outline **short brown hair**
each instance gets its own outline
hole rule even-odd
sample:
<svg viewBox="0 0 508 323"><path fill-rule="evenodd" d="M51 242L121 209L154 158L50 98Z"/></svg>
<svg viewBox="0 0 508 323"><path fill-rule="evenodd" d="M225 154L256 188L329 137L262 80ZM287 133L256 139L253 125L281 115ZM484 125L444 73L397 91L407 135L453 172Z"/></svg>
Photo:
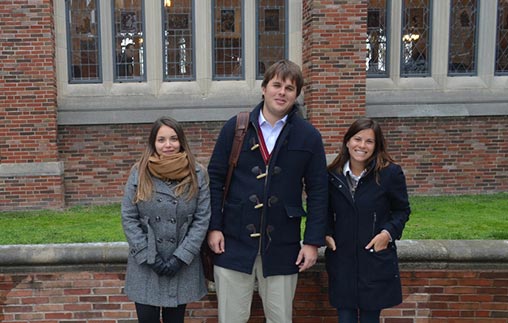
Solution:
<svg viewBox="0 0 508 323"><path fill-rule="evenodd" d="M280 77L284 80L288 79L292 81L296 84L297 90L297 96L299 96L304 83L302 72L299 66L293 62L289 60L280 60L269 67L265 72L263 81L261 85L264 89L271 80L276 77Z"/></svg>

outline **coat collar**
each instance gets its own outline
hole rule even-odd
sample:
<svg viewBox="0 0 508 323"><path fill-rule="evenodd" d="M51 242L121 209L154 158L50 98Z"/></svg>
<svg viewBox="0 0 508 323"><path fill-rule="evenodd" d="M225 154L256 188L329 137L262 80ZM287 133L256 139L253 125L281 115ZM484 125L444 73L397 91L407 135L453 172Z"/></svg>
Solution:
<svg viewBox="0 0 508 323"><path fill-rule="evenodd" d="M329 182L352 204L354 204L354 201L351 195L349 188L347 184L346 177L340 172L333 171L329 171L328 173L329 177Z"/></svg>
<svg viewBox="0 0 508 323"><path fill-rule="evenodd" d="M175 190L174 189L178 182L176 181L169 182L167 183L160 179L156 177L152 176L154 188L154 191L157 192L164 194L170 195L172 197L176 198ZM199 173L201 171L200 167L196 166L195 171L196 169L196 173Z"/></svg>

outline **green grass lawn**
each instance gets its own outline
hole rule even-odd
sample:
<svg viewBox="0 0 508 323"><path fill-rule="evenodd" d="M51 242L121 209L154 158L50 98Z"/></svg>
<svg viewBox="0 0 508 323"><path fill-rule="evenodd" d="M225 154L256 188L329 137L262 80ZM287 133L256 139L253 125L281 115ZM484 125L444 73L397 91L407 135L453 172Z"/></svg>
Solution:
<svg viewBox="0 0 508 323"><path fill-rule="evenodd" d="M416 196L410 198L412 213L403 235L403 239L485 239L489 240L508 239L508 192L498 194L430 197ZM86 207L73 207L63 211L38 211L0 212L0 245L15 244L79 243L84 242L108 242L125 241L120 220L120 204Z"/></svg>

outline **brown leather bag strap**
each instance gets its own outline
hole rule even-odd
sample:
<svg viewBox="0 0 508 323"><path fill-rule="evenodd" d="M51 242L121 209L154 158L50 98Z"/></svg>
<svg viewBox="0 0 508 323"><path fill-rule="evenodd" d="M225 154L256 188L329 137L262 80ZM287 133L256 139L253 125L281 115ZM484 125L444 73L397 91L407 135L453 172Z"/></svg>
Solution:
<svg viewBox="0 0 508 323"><path fill-rule="evenodd" d="M228 170L224 187L224 191L222 205L223 208L228 193L233 171L237 164L246 131L247 131L249 119L249 112L245 111L237 113L237 118L234 139L232 145L232 149L230 154Z"/></svg>

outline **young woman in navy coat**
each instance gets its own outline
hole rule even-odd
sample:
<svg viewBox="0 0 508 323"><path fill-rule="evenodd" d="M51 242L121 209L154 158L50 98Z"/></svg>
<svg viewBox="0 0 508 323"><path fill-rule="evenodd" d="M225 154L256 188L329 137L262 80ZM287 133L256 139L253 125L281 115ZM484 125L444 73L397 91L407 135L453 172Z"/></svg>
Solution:
<svg viewBox="0 0 508 323"><path fill-rule="evenodd" d="M353 123L344 136L341 151L334 161L329 166L329 229L327 237L326 266L329 278L329 297L331 305L338 309L339 323L364 323L379 322L380 313L382 309L394 306L402 302L401 285L395 241L401 238L404 227L409 218L410 210L404 174L400 166L394 163L386 150L386 143L381 129L378 123L372 119L362 118Z"/></svg>

